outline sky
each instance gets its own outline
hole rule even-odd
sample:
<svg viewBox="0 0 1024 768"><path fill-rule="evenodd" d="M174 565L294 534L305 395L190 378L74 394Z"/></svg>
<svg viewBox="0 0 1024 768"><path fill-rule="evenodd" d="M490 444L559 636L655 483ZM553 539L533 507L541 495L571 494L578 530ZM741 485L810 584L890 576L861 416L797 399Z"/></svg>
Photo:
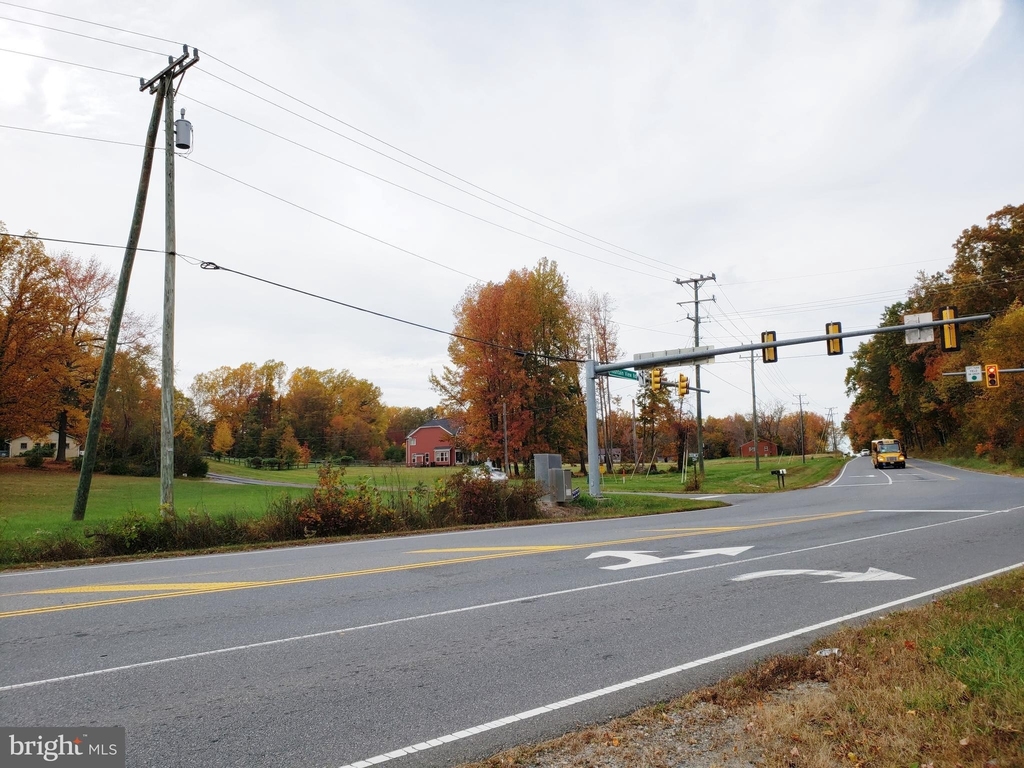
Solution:
<svg viewBox="0 0 1024 768"><path fill-rule="evenodd" d="M343 369L380 387L387 405L429 407L439 401L428 380L447 364L448 337L221 271L200 269L200 260L444 332L453 329L453 309L466 291L547 259L555 261L574 293L608 295L623 355L693 346L693 291L674 282L703 275L700 341L720 348L758 340L765 329L784 339L820 334L834 320L846 331L876 327L886 306L904 298L919 271L937 273L949 266L958 234L1005 205L1024 203L1024 4L1023 0L600 2L469 2L366 0L361 2L26 0L0 3L0 218L10 231L117 247L48 243L119 271L128 234L152 97L138 89L187 44L201 56L180 82L175 104L194 125L193 149L176 159L176 386L184 391L200 371L274 359L294 368ZM754 364L759 407L806 408L841 419L850 405L843 380L857 339L846 339L844 356L827 357L824 343L781 348L777 365ZM751 363L735 353L702 368L705 416L751 411ZM163 254L139 253L131 280L128 308L159 319L163 292ZM163 249L163 153L157 153L140 246ZM612 391L627 411L636 386L613 380Z"/></svg>

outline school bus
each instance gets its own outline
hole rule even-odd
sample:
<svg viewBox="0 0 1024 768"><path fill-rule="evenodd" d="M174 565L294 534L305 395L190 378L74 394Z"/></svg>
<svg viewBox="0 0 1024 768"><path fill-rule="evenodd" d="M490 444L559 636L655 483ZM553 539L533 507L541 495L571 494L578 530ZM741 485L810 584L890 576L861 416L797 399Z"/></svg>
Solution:
<svg viewBox="0 0 1024 768"><path fill-rule="evenodd" d="M906 468L906 457L905 452L900 441L894 438L871 440L871 452L874 468L879 469L888 466L896 468Z"/></svg>

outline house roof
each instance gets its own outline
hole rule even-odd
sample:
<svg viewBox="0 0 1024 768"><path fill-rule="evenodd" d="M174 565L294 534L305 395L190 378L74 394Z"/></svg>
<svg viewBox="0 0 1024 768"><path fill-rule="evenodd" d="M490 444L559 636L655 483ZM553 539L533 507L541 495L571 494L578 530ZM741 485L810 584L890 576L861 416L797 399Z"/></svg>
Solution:
<svg viewBox="0 0 1024 768"><path fill-rule="evenodd" d="M443 418L433 419L421 425L409 433L406 437L409 438L418 431L425 428L434 427L438 427L452 435L457 434L449 419Z"/></svg>

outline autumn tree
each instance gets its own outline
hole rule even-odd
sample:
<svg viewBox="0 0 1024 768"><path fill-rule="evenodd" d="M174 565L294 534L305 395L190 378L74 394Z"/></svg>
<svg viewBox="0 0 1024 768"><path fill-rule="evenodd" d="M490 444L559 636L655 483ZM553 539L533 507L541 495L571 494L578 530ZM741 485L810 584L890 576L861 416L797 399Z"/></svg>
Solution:
<svg viewBox="0 0 1024 768"><path fill-rule="evenodd" d="M8 439L23 434L36 436L45 430L61 407L64 376L63 363L72 352L68 338L59 331L67 312L67 301L58 293L59 270L39 241L8 236L0 222L0 439Z"/></svg>
<svg viewBox="0 0 1024 768"><path fill-rule="evenodd" d="M530 462L534 453L556 452L566 455L583 448L585 407L579 377L582 320L564 279L554 263L543 258L533 270L511 271L505 281L470 287L455 309L455 330L448 349L451 362L439 376L431 374L430 383L438 393L446 415L460 417L464 424L463 438L484 456L502 457L506 427L510 459L517 465Z"/></svg>
<svg viewBox="0 0 1024 768"><path fill-rule="evenodd" d="M66 461L65 447L69 428L76 431L81 439L87 411L91 405L96 376L99 368L109 318L106 303L112 294L116 283L113 273L103 267L95 257L86 262L77 259L68 252L63 252L54 259L57 276L56 289L64 301L64 308L57 331L65 340L60 377L61 402L52 422L58 434L56 462Z"/></svg>
<svg viewBox="0 0 1024 768"><path fill-rule="evenodd" d="M212 439L211 447L215 454L229 454L235 442L231 430L230 424L225 420L219 420L216 423Z"/></svg>
<svg viewBox="0 0 1024 768"><path fill-rule="evenodd" d="M586 322L586 329L589 357L597 361L606 362L617 360L621 354L618 345L618 326L612 321L612 312L614 305L609 294L599 295L592 290L581 306ZM615 444L613 440L614 403L611 393L611 383L608 376L597 378L597 402L601 443L605 446L605 462L607 471L612 472L612 457L609 448Z"/></svg>

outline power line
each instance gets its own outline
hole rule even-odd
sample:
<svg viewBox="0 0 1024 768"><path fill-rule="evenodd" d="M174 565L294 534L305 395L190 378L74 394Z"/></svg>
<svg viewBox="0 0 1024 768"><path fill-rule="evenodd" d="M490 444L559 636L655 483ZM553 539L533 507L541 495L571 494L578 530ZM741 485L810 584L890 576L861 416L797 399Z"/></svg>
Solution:
<svg viewBox="0 0 1024 768"><path fill-rule="evenodd" d="M166 52L156 51L102 38L92 36L59 28L4 16L0 16L0 20L16 23L47 30L111 45L155 55L166 56Z"/></svg>
<svg viewBox="0 0 1024 768"><path fill-rule="evenodd" d="M118 245L66 239L62 239L32 235L21 235L10 233L0 233L0 237L12 237L24 240L32 240L46 242L53 242L65 244L73 244L99 248L124 249L125 245ZM165 249L152 249L137 247L134 250L144 252L166 254Z"/></svg>
<svg viewBox="0 0 1024 768"><path fill-rule="evenodd" d="M568 362L579 364L587 362L581 359L533 352L452 332L439 329L344 302L251 274L219 265L209 261L202 261L199 266L204 270L222 271L299 294L389 320L465 341L512 353L521 357L530 356L557 362Z"/></svg>
<svg viewBox="0 0 1024 768"><path fill-rule="evenodd" d="M209 53L205 53L205 57L293 101L399 153L485 194L556 225L560 230L500 205L397 159L383 152L330 129L249 90L205 70L205 74L332 133L448 186L557 233L628 260L635 261L622 253L631 254L647 261L662 264L675 272L679 269L672 265L602 239L565 224L491 191L382 139L377 136L331 114ZM77 17L45 11L9 2L0 4L40 13L173 44L180 44L175 41ZM15 19L7 19L12 21L109 44L160 55L163 53L54 27ZM582 240L561 230L568 230L589 239ZM613 252L594 243L600 243L624 253Z"/></svg>
<svg viewBox="0 0 1024 768"><path fill-rule="evenodd" d="M263 189L191 158L182 154L182 158L199 167L297 209L371 240L426 262L479 282L487 282L480 278L392 243L352 227L337 220Z"/></svg>
<svg viewBox="0 0 1024 768"><path fill-rule="evenodd" d="M31 53L4 48L0 48L2 52L40 59L56 63L98 71L119 76L131 78L136 81L139 76L85 64L63 60L38 54Z"/></svg>
<svg viewBox="0 0 1024 768"><path fill-rule="evenodd" d="M636 270L580 252L534 236L470 212L422 193L294 140L206 103L191 96L182 94L194 103L321 157L411 194L494 227L544 245L603 264L655 279L668 279Z"/></svg>
<svg viewBox="0 0 1024 768"><path fill-rule="evenodd" d="M5 0L0 0L0 5L4 5L32 12L61 18L108 29L124 33L164 42L180 45L180 41L175 41L160 37L97 22L87 20L72 16L13 3Z"/></svg>

